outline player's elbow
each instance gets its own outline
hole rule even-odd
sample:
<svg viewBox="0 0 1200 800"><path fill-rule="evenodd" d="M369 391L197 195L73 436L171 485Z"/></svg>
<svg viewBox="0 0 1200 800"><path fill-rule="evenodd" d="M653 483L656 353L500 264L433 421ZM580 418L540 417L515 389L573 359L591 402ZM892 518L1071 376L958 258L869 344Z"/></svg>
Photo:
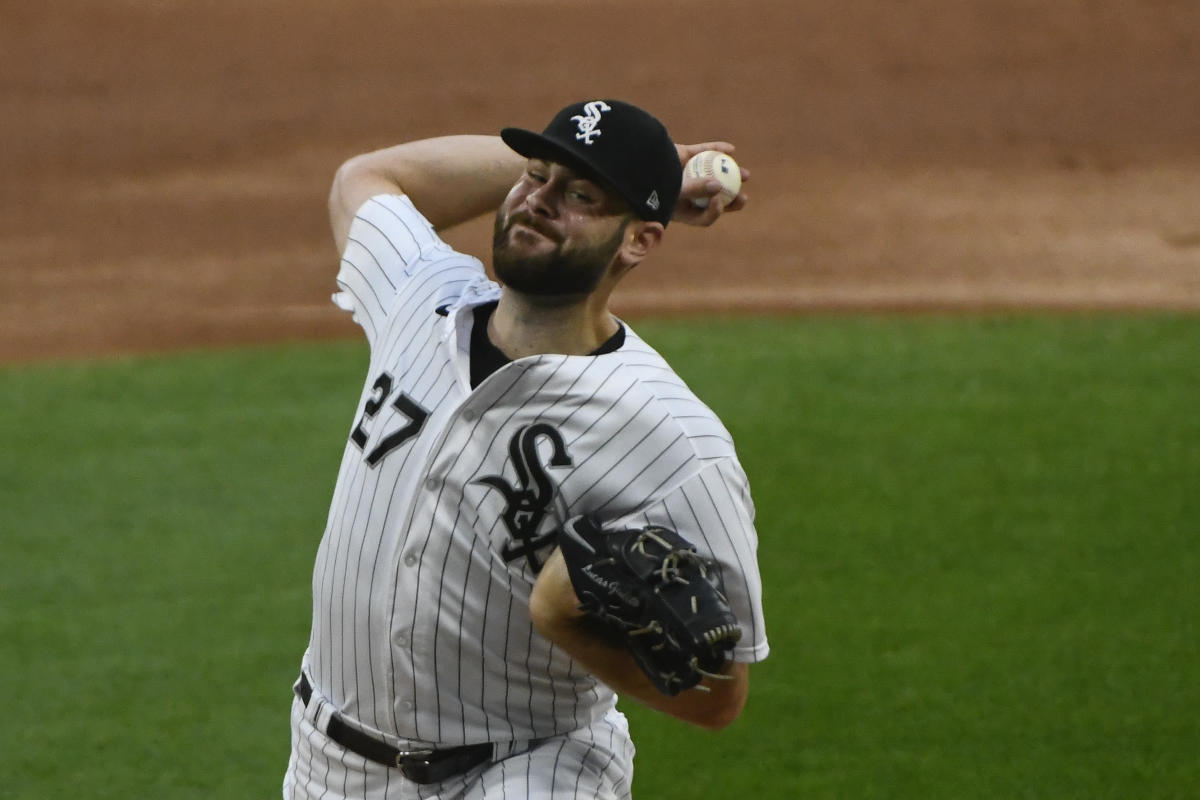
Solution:
<svg viewBox="0 0 1200 800"><path fill-rule="evenodd" d="M357 209L348 208L348 194L346 186L349 181L349 173L353 168L354 159L343 164L336 172L328 195L327 208L332 232L337 250L339 254L344 250L351 221Z"/></svg>
<svg viewBox="0 0 1200 800"><path fill-rule="evenodd" d="M336 172L329 193L327 205L332 230L339 254L344 248L350 226L357 212L368 199L378 194L403 194L404 190L390 174L388 162L380 152L357 155L344 162Z"/></svg>
<svg viewBox="0 0 1200 800"><path fill-rule="evenodd" d="M352 217L363 200L363 192L359 187L369 181L372 175L369 159L370 154L364 154L349 159L340 166L334 176L328 198L328 208L331 218Z"/></svg>

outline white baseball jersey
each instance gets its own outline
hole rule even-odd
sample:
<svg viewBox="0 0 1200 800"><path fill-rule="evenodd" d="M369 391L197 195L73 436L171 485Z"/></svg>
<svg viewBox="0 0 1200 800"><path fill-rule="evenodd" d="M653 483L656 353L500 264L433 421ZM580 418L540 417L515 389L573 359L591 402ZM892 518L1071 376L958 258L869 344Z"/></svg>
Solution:
<svg viewBox="0 0 1200 800"><path fill-rule="evenodd" d="M507 363L472 390L468 349L475 308L501 296L477 259L454 252L404 196L378 196L363 204L350 228L333 300L362 326L370 346L369 374L351 427L313 577L313 627L304 665L315 688L348 723L402 748L537 739L592 726L613 707L614 695L534 630L528 608L530 592L543 559L552 551L555 528L572 515L591 512L607 526L658 524L675 529L720 563L732 606L745 630L734 660L757 661L767 657L751 497L729 433L652 349L629 330L619 350L598 356L539 355Z"/></svg>

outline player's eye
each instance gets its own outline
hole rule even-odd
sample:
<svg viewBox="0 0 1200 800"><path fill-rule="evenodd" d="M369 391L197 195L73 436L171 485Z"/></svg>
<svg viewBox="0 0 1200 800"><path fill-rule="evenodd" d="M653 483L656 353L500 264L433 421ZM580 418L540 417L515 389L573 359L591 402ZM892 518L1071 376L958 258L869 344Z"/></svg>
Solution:
<svg viewBox="0 0 1200 800"><path fill-rule="evenodd" d="M578 181L568 185L565 194L571 201L583 204L590 204L595 202L599 196L597 192L589 183Z"/></svg>

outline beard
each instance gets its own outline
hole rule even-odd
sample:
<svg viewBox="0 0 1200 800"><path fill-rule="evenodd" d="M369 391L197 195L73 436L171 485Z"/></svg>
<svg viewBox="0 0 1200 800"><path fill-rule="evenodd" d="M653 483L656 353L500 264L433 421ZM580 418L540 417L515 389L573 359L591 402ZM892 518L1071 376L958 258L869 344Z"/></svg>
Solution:
<svg viewBox="0 0 1200 800"><path fill-rule="evenodd" d="M590 294L600 282L621 245L628 219L607 239L601 242L567 248L562 241L555 238L527 214L519 212L505 219L501 211L497 211L493 235L493 269L500 282L511 289L522 294L541 298L574 297ZM510 232L514 224L518 222L531 227L554 241L556 246L549 252L530 255L515 252L510 240Z"/></svg>

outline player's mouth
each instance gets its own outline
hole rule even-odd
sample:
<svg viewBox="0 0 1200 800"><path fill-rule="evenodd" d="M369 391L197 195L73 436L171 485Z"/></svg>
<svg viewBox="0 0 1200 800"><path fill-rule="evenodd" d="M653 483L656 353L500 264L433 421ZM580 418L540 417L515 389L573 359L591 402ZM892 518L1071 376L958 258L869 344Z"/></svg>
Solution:
<svg viewBox="0 0 1200 800"><path fill-rule="evenodd" d="M545 225L534 216L522 213L516 213L510 217L507 229L511 236L514 231L523 231L530 232L556 243L561 240L557 232Z"/></svg>

